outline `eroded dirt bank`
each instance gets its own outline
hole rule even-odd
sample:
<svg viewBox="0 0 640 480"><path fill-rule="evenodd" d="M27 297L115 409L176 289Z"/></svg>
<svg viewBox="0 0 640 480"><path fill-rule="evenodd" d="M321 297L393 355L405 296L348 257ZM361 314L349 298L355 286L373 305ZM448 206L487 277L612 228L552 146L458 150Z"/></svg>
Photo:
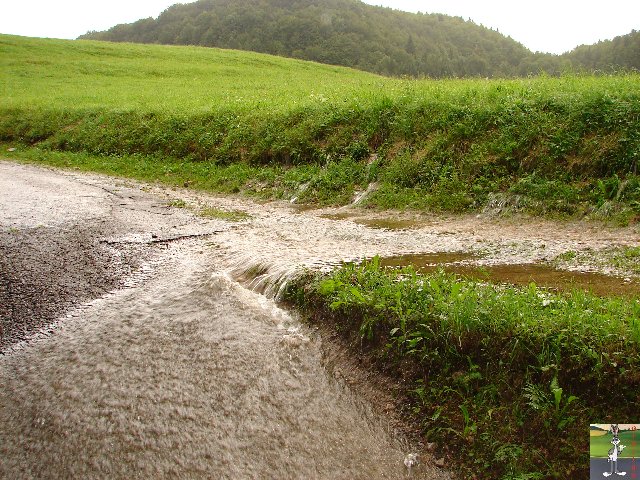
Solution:
<svg viewBox="0 0 640 480"><path fill-rule="evenodd" d="M400 230L371 228L375 215L360 212L355 220L343 210L299 211L287 204L262 204L235 198L221 198L113 179L0 162L0 232L2 296L3 353L0 365L0 478L405 478L404 456L417 449L390 427L390 421L354 389L335 379L336 365L327 369L322 338L300 325L260 291L275 295L283 280L302 267L325 268L340 261L421 252L481 252L476 262L488 264L500 262L521 263L551 259L566 251L597 251L615 245L638 245L635 229L605 229L591 224L489 219L482 217L401 217L411 229ZM449 478L423 451L423 464L412 472L414 478ZM232 222L198 215L205 208L248 213L247 220Z"/></svg>

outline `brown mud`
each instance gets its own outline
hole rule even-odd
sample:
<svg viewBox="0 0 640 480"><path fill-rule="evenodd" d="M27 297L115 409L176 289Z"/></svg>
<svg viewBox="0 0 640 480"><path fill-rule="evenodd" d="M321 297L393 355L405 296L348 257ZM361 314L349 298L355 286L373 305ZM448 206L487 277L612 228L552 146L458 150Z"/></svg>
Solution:
<svg viewBox="0 0 640 480"><path fill-rule="evenodd" d="M636 297L640 296L640 282L629 277L623 278L596 272L564 270L549 264L500 264L478 265L473 260L479 257L466 252L445 252L428 254L413 254L384 257L380 259L380 266L391 268L399 268L411 265L419 272L428 273L436 271L440 269L469 278L497 283L524 286L534 283L538 287L558 291L564 291L581 290L590 292L600 296L619 296Z"/></svg>

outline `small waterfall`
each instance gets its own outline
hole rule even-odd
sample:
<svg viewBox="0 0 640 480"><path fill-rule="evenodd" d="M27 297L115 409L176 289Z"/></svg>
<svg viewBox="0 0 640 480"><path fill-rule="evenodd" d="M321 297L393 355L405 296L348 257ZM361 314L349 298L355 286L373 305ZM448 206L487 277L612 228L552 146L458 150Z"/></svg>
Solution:
<svg viewBox="0 0 640 480"><path fill-rule="evenodd" d="M368 185L367 189L361 192L356 192L356 193L352 202L351 205L354 206L361 204L370 194L376 191L379 187L378 182L373 182Z"/></svg>
<svg viewBox="0 0 640 480"><path fill-rule="evenodd" d="M500 193L492 193L488 195L487 201L482 211L483 214L492 215L497 215L520 211L525 205L525 201L524 197L517 195L498 192Z"/></svg>
<svg viewBox="0 0 640 480"><path fill-rule="evenodd" d="M295 193L290 200L291 205L292 204L296 204L299 197L302 194L309 188L311 182L307 182L300 185Z"/></svg>
<svg viewBox="0 0 640 480"><path fill-rule="evenodd" d="M277 301L281 299L289 283L303 273L304 269L296 266L283 264L279 265L275 264L270 264L250 256L246 255L236 255L227 271L232 278L247 288Z"/></svg>
<svg viewBox="0 0 640 480"><path fill-rule="evenodd" d="M342 262L328 262L322 261L306 262L301 264L273 263L267 263L254 257L244 254L236 254L231 259L227 272L231 278L250 290L254 291L276 301L280 301L288 285L301 276L309 272L328 272L337 266Z"/></svg>

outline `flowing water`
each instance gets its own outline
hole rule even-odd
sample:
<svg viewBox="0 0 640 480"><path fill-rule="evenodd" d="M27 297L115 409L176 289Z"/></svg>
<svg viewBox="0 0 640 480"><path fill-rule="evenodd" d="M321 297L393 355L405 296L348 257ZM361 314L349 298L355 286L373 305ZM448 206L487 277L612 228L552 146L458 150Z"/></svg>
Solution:
<svg viewBox="0 0 640 480"><path fill-rule="evenodd" d="M323 369L321 340L305 329L270 300L239 285L208 262L192 259L192 250L181 248L172 253L171 263L141 288L120 292L85 309L80 318L59 331L54 340L40 342L5 359L2 365L2 408L0 412L1 477L8 478L344 478L403 478L406 470L402 462L411 447L395 437L382 419Z"/></svg>
<svg viewBox="0 0 640 480"><path fill-rule="evenodd" d="M480 219L421 219L419 224L404 224L409 230L343 218L340 222L320 215L346 213L341 211L302 211L285 204L258 204L235 198L219 198L78 174L64 174L0 162L0 227L8 232L49 224L64 228L91 219L113 227L113 237L96 239L96 244L107 245L116 255L123 244L149 249L148 260L117 289L92 302L79 305L26 344L0 355L0 478L108 478L325 479L450 478L445 469L436 469L427 454L418 467L407 470L418 448L393 429L385 415L326 365L327 343L274 303L288 281L307 269L325 271L342 262L355 262L377 255L385 257L414 255L425 263L458 265L475 260L533 264L567 251L635 242L635 235L594 231L585 244L585 228L558 230L557 225L495 225ZM190 210L167 207L177 199L188 205L247 212L251 219L237 223L200 218Z"/></svg>
<svg viewBox="0 0 640 480"><path fill-rule="evenodd" d="M430 465L428 458L410 471L404 464L417 451L372 404L334 374L324 364L327 347L317 333L306 328L271 299L299 266L324 266L348 255L336 251L337 244L358 245L360 235L348 229L333 236L316 222L303 220L312 231L304 233L292 227L298 215L253 205L254 221L237 224L197 218L185 211L161 206L161 201L128 186L116 185L99 177L80 177L84 194L94 196L106 221L123 226L116 237L100 240L112 246L135 243L153 248L151 260L119 289L73 309L31 341L0 356L0 478L123 478L308 479L449 478L447 472ZM38 196L47 196L50 187L57 191L56 205L61 209L74 203L74 178L66 179L64 192L48 179L59 180L60 175L32 168L2 165L12 190L11 228L18 228L21 213L37 223L47 221L48 209L38 209ZM321 227L331 240L319 241L314 250L307 237L318 234ZM365 254L371 247L354 249L353 256ZM312 248L306 254L299 249L304 243Z"/></svg>

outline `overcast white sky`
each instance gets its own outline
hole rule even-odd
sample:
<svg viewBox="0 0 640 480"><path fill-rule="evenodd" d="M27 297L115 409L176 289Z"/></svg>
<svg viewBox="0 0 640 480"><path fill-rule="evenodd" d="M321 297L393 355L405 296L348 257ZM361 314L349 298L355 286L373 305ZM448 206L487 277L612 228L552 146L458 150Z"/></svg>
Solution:
<svg viewBox="0 0 640 480"><path fill-rule="evenodd" d="M562 53L582 44L588 44L628 33L633 29L640 30L640 0L532 0L528 1L502 0L365 0L366 3L385 6L412 12L443 13L472 19L477 23L496 29L518 41L533 51ZM39 37L74 38L90 30L104 30L119 23L129 23L141 18L156 17L177 0L2 0L0 7L0 33Z"/></svg>

